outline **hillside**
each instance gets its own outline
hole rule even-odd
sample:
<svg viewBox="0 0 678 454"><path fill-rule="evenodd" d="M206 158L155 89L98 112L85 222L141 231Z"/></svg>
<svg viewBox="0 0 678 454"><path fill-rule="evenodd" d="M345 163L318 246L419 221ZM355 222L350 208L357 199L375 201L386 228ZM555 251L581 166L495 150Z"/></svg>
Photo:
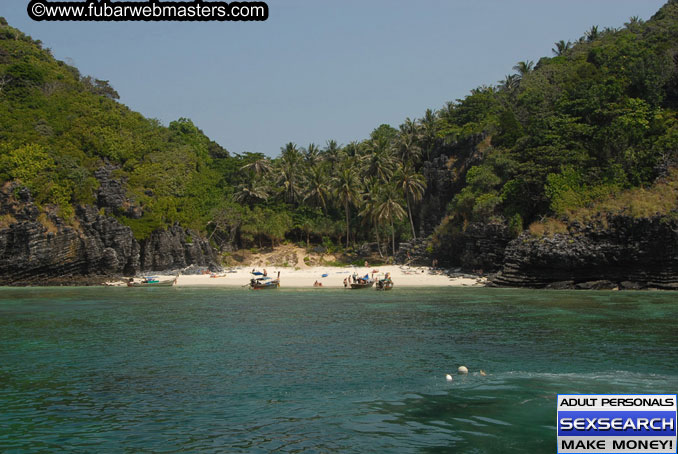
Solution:
<svg viewBox="0 0 678 454"><path fill-rule="evenodd" d="M144 268L185 266L194 260L203 265L214 261L214 254L206 243L199 246L203 251L192 256L185 244L191 244L189 228L198 236L203 232L222 184L220 162L229 159L227 151L211 141L187 119L180 119L165 127L132 111L117 101L118 95L108 82L82 76L77 69L53 58L49 50L0 19L0 194L0 269L4 282L24 281L38 278L121 272L133 273ZM174 244L157 248L158 235L166 234L172 232Z"/></svg>
<svg viewBox="0 0 678 454"><path fill-rule="evenodd" d="M26 277L42 273L74 247L78 265L67 266L62 274L94 273L104 262L109 273L217 262L214 250L224 254L244 248L256 251L285 242L354 260L369 255L428 264L435 257L441 264L494 272L509 264L514 273L505 269L503 285L545 285L559 281L581 281L585 276L570 280L573 266L557 269L541 280L526 279L537 270L528 257L543 255L543 240L560 235L559 246L602 238L611 224L623 244L624 223L648 223L647 232L667 238L660 230L673 226L676 210L675 190L678 160L678 0L671 0L649 21L632 18L621 28L591 27L579 40L554 43L553 55L536 61L520 61L498 85L477 87L467 96L415 120L407 119L397 128L382 124L366 139L342 145L330 140L323 146L286 144L276 159L257 154L232 155L204 135L189 119L180 119L165 127L117 103L118 95L108 82L81 76L77 69L54 59L48 49L0 19L0 202L0 274L10 272L17 263L15 254L53 237L63 242L64 254L39 260L25 270ZM626 268L650 266L645 258L623 264L610 282L622 279ZM101 244L95 261L88 259L85 245L94 237ZM129 245L121 250L108 236L111 230L119 231ZM673 268L672 248L666 249L662 264ZM655 254L656 248L650 245L635 255ZM589 258L579 250L576 263L586 264ZM672 272L663 283L673 285ZM520 249L534 243L533 251Z"/></svg>
<svg viewBox="0 0 678 454"><path fill-rule="evenodd" d="M77 69L53 58L49 50L4 22L0 29L0 178L5 181L19 181L29 189L41 210L54 210L67 221L72 220L74 205L95 203L100 183L94 174L104 166L110 168L116 180L122 182L126 197L125 204L108 211L133 228L136 238L146 238L152 230L178 222L185 226L199 230L204 229L211 205L216 199L213 194L219 186L219 160L227 158L229 153L209 139L187 119L180 119L163 128L156 120L147 119L116 101L118 95L108 82L82 76Z"/></svg>

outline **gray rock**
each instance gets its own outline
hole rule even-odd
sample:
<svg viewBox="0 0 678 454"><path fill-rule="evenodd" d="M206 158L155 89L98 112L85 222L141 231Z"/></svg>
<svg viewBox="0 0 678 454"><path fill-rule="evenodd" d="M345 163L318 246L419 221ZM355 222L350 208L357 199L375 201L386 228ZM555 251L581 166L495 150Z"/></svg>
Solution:
<svg viewBox="0 0 678 454"><path fill-rule="evenodd" d="M166 230L153 232L149 238L140 244L134 237L130 228L121 224L114 218L100 214L95 206L77 206L74 221L69 225L52 213L44 218L39 218L40 212L33 204L29 194L10 183L0 188L0 213L9 215L17 220L10 225L0 229L0 285L15 285L74 282L94 283L96 279L80 279L89 276L133 275L145 269L161 270L180 268L193 264L216 267L216 256L208 242L197 234L176 226Z"/></svg>
<svg viewBox="0 0 678 454"><path fill-rule="evenodd" d="M674 216L643 218L636 218L625 215L610 215L602 224L606 227L590 224L570 224L568 233L555 235L551 237L533 237L526 232L508 244L502 269L493 280L494 285L525 287L547 287L563 281L572 281L575 288L611 288L632 289L647 288L672 289L678 287L678 220Z"/></svg>

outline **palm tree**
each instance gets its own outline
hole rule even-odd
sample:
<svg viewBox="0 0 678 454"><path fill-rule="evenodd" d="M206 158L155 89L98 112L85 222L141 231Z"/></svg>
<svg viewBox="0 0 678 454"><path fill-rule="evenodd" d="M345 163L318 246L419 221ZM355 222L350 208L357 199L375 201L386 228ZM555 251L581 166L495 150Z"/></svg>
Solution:
<svg viewBox="0 0 678 454"><path fill-rule="evenodd" d="M561 56L572 47L572 43L569 41L565 42L563 39L555 43L556 48L552 48L552 52L557 56Z"/></svg>
<svg viewBox="0 0 678 454"><path fill-rule="evenodd" d="M588 42L591 42L597 38L598 38L599 34L598 26L592 26L590 30L585 33L585 37Z"/></svg>
<svg viewBox="0 0 678 454"><path fill-rule="evenodd" d="M241 167L240 169L253 172L257 176L261 176L267 173L269 173L272 169L270 160L267 158L262 158L254 161Z"/></svg>
<svg viewBox="0 0 678 454"><path fill-rule="evenodd" d="M367 144L367 153L362 160L365 175L368 177L375 177L382 181L388 181L392 176L394 171L395 163L391 154L391 147L387 140L383 138L370 140Z"/></svg>
<svg viewBox="0 0 678 454"><path fill-rule="evenodd" d="M625 26L630 29L631 29L643 24L645 22L638 16L633 16L629 18L629 22L625 23Z"/></svg>
<svg viewBox="0 0 678 454"><path fill-rule="evenodd" d="M281 156L277 164L277 175L276 183L279 187L285 201L289 203L295 203L301 198L301 191L303 184L303 170L302 155L294 143L288 143L282 150Z"/></svg>
<svg viewBox="0 0 678 454"><path fill-rule="evenodd" d="M276 183L280 189L280 192L287 203L296 203L301 198L303 182L303 176L299 167L290 163L282 161L278 167Z"/></svg>
<svg viewBox="0 0 678 454"><path fill-rule="evenodd" d="M355 158L359 156L360 154L360 144L357 142L353 141L348 144L342 149L344 155L345 155L350 158Z"/></svg>
<svg viewBox="0 0 678 454"><path fill-rule="evenodd" d="M396 155L401 162L406 163L417 163L421 155L421 148L414 134L405 133L401 131L394 144Z"/></svg>
<svg viewBox="0 0 678 454"><path fill-rule="evenodd" d="M382 187L382 189L379 194L378 204L376 210L376 214L379 220L388 220L391 226L392 246L392 251L394 257L395 255L395 237L394 220L401 220L406 214L401 204L401 195L395 185L389 184Z"/></svg>
<svg viewBox="0 0 678 454"><path fill-rule="evenodd" d="M437 136L437 121L435 113L431 109L427 109L423 118L419 120L418 135L425 150L428 158L430 161L430 153L435 143Z"/></svg>
<svg viewBox="0 0 678 454"><path fill-rule="evenodd" d="M519 79L521 79L526 75L530 73L534 68L534 62L532 61L520 61L512 68L518 72Z"/></svg>
<svg viewBox="0 0 678 454"><path fill-rule="evenodd" d="M324 149L322 153L324 160L330 164L331 169L334 169L337 164L342 160L342 151L338 144L335 140L328 140Z"/></svg>
<svg viewBox="0 0 678 454"><path fill-rule="evenodd" d="M516 74L506 75L504 80L499 81L500 87L510 92L517 88L520 80L520 76Z"/></svg>
<svg viewBox="0 0 678 454"><path fill-rule="evenodd" d="M266 186L260 179L252 178L240 185L239 185L236 191L233 195L233 199L235 202L247 204L252 204L259 201L266 201L269 196Z"/></svg>
<svg viewBox="0 0 678 454"><path fill-rule="evenodd" d="M296 144L289 142L285 146L281 148L281 154L280 159L288 162L296 164L301 161L303 156L299 149L298 149Z"/></svg>
<svg viewBox="0 0 678 454"><path fill-rule="evenodd" d="M400 125L399 129L400 129L401 134L408 135L414 137L415 137L418 131L417 125L416 122L407 117L404 123Z"/></svg>
<svg viewBox="0 0 678 454"><path fill-rule="evenodd" d="M350 162L345 162L343 166L336 175L332 179L332 184L335 196L344 208L345 212L346 226L346 247L349 248L350 230L350 207L359 204L359 189L360 185L357 173L354 168L350 165Z"/></svg>
<svg viewBox="0 0 678 454"><path fill-rule="evenodd" d="M396 176L396 184L405 196L407 208L413 236L416 240L416 234L412 214L411 205L421 200L424 194L427 185L424 177L416 172L411 166L407 165L407 166L400 168Z"/></svg>
<svg viewBox="0 0 678 454"><path fill-rule="evenodd" d="M331 188L329 183L329 179L325 170L325 166L321 165L317 165L309 168L306 180L307 186L306 193L304 197L304 201L309 200L316 206L322 207L323 213L326 213L327 202L331 193Z"/></svg>
<svg viewBox="0 0 678 454"><path fill-rule="evenodd" d="M310 166L312 166L319 162L321 158L320 155L320 151L319 147L315 144L311 143L303 152L306 163Z"/></svg>
<svg viewBox="0 0 678 454"><path fill-rule="evenodd" d="M379 234L379 219L377 210L379 202L379 192L381 189L381 184L374 178L365 183L365 191L362 195L362 209L359 214L363 219L365 223L370 223L374 228L378 251L381 257L383 257Z"/></svg>

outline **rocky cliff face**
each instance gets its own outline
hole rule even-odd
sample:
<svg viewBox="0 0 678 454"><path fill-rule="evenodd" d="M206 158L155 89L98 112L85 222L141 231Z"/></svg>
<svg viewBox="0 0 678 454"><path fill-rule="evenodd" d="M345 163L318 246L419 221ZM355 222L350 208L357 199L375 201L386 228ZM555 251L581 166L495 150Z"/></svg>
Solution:
<svg viewBox="0 0 678 454"><path fill-rule="evenodd" d="M505 286L547 288L617 288L636 289L645 288L678 289L678 222L676 218L658 217L637 219L629 216L609 216L603 226L573 224L567 234L557 234L551 237L532 237L525 232L506 247L503 269L492 281L494 285Z"/></svg>
<svg viewBox="0 0 678 454"><path fill-rule="evenodd" d="M465 184L465 175L469 168L481 162L483 154L489 143L489 138L484 135L477 135L460 142L439 146L434 154L426 159L421 169L421 173L427 181L426 190L421 202L415 206L414 212L415 224L420 236L425 236L431 234L439 224L447 211L447 206L455 194L459 192Z"/></svg>
<svg viewBox="0 0 678 454"><path fill-rule="evenodd" d="M217 260L215 252L206 240L202 238L195 232L176 225L166 230L158 230L153 232L150 237L142 242L140 256L142 269L161 270L182 268L194 264L204 266L216 265Z"/></svg>
<svg viewBox="0 0 678 454"><path fill-rule="evenodd" d="M460 267L466 271L473 271L486 273L499 271L503 263L505 250L512 238L505 221L499 220L488 223L470 223L465 230L450 224L446 224L434 240L435 245L434 256L442 266L453 267Z"/></svg>
<svg viewBox="0 0 678 454"><path fill-rule="evenodd" d="M29 191L16 184L6 183L0 190L0 285L11 285L80 282L96 282L105 276L118 275L132 275L143 270L153 270L157 271L180 268L193 264L208 266L216 264L216 256L209 244L195 233L176 226L166 231L157 231L140 243L133 236L131 229L121 224L114 218L100 214L99 210L92 206L77 206L74 221L68 224L54 214L40 212L31 199Z"/></svg>

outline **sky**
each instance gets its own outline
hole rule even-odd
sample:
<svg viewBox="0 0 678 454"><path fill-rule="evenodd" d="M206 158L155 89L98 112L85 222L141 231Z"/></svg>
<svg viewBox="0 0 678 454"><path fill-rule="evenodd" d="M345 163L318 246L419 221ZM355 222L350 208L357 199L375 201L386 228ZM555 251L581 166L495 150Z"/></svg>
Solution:
<svg viewBox="0 0 678 454"><path fill-rule="evenodd" d="M261 22L34 22L26 13L27 0L1 0L0 13L11 24L51 48L55 57L79 68L82 74L110 81L125 105L165 124L182 117L189 118L211 138L233 153L260 152L275 157L286 143L323 145L331 138L342 144L366 138L380 124L400 125L407 118L421 118L427 108L440 109L446 102L465 97L471 89L503 79L518 61L550 56L556 40L575 40L593 25L619 27L633 15L648 20L666 0L421 0L269 0L269 20Z"/></svg>

